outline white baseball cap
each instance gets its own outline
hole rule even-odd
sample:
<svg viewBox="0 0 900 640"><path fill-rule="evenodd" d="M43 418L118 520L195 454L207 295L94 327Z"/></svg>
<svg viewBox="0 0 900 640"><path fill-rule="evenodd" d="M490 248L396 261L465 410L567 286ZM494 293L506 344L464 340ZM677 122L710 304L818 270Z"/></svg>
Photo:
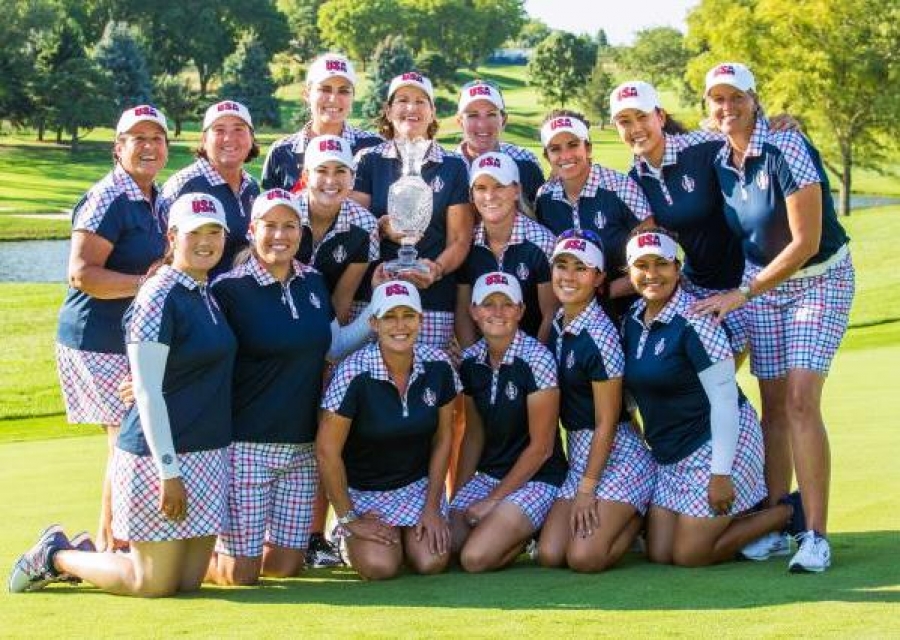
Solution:
<svg viewBox="0 0 900 640"><path fill-rule="evenodd" d="M520 283L515 276L501 272L490 272L480 276L475 282L472 293L472 303L475 305L481 305L487 297L494 293L501 293L505 295L515 304L522 304L523 298Z"/></svg>
<svg viewBox="0 0 900 640"><path fill-rule="evenodd" d="M331 135L323 135L314 138L308 142L305 151L303 168L309 172L328 161L336 161L355 171L355 165L349 142L339 136Z"/></svg>
<svg viewBox="0 0 900 640"><path fill-rule="evenodd" d="M356 76L354 68L350 60L341 54L333 53L326 53L316 58L310 65L307 71L306 80L306 85L317 84L334 77L342 77L349 81L351 85L356 85Z"/></svg>
<svg viewBox="0 0 900 640"><path fill-rule="evenodd" d="M658 95L654 87L647 82L639 81L629 81L619 85L610 93L610 115L612 119L620 112L627 109L635 109L644 113L650 113L661 107Z"/></svg>
<svg viewBox="0 0 900 640"><path fill-rule="evenodd" d="M506 108L502 95L497 87L492 84L481 81L474 81L463 86L459 96L457 113L460 114L472 103L479 100L486 100L502 111Z"/></svg>
<svg viewBox="0 0 900 640"><path fill-rule="evenodd" d="M483 175L488 175L504 186L520 182L520 177L518 167L515 162L509 155L499 152L489 152L475 158L470 167L469 182L470 186L474 185L477 178Z"/></svg>
<svg viewBox="0 0 900 640"><path fill-rule="evenodd" d="M679 259L679 246L677 242L667 235L651 231L647 231L631 238L626 245L626 262L630 267L638 258L648 255L654 255L659 256L671 262Z"/></svg>
<svg viewBox="0 0 900 640"><path fill-rule="evenodd" d="M590 135L587 126L578 118L566 115L555 117L549 120L541 127L540 136L542 146L546 147L554 138L561 133L567 132L572 134L584 141L590 141Z"/></svg>
<svg viewBox="0 0 900 640"><path fill-rule="evenodd" d="M290 192L280 188L276 188L262 192L254 201L251 212L251 220L256 220L260 218L277 206L287 206L300 218L301 214L296 200Z"/></svg>
<svg viewBox="0 0 900 640"><path fill-rule="evenodd" d="M589 267L596 268L602 272L604 269L604 256L602 251L599 246L590 240L579 235L570 235L571 232L564 232L559 238L552 254L552 261L562 255L569 255L573 256Z"/></svg>
<svg viewBox="0 0 900 640"><path fill-rule="evenodd" d="M153 122L160 126L168 136L167 120L161 111L150 105L141 105L125 110L121 115L115 129L116 135L120 135L128 132L138 123L146 121Z"/></svg>
<svg viewBox="0 0 900 640"><path fill-rule="evenodd" d="M751 90L756 91L755 78L747 66L741 63L733 62L721 63L710 69L705 78L705 95L708 94L711 88L717 85L729 85L736 88L741 91L745 92Z"/></svg>
<svg viewBox="0 0 900 640"><path fill-rule="evenodd" d="M382 318L387 312L397 307L406 306L421 314L422 308L420 296L416 287L408 281L394 280L381 284L374 290L370 306L373 315L378 318Z"/></svg>
<svg viewBox="0 0 900 640"><path fill-rule="evenodd" d="M408 86L415 87L426 93L433 105L434 103L434 93L431 81L423 75L415 71L411 71L398 75L391 80L387 96L388 100L392 97L396 90L402 87Z"/></svg>
<svg viewBox="0 0 900 640"><path fill-rule="evenodd" d="M216 197L203 193L188 193L180 196L173 203L169 211L168 224L168 230L176 229L184 234L207 224L215 224L229 230L223 205Z"/></svg>
<svg viewBox="0 0 900 640"><path fill-rule="evenodd" d="M225 100L212 105L206 110L203 122L202 130L205 131L215 123L220 117L231 116L237 117L243 121L253 130L252 118L246 106L239 102L229 100Z"/></svg>

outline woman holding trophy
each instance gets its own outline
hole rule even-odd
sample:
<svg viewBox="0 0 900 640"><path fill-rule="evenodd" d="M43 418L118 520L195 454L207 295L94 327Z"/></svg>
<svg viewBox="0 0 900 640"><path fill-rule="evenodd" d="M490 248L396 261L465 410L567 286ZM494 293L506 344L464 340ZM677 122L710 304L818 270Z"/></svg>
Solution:
<svg viewBox="0 0 900 640"><path fill-rule="evenodd" d="M424 311L420 342L446 350L453 336L456 287L454 273L467 257L472 238L473 214L469 200L467 167L460 158L444 150L433 138L438 128L432 83L418 72L407 72L393 79L389 87L387 102L379 121L379 129L387 142L360 152L353 198L378 217L381 236L381 253L388 275L408 279L420 289ZM371 294L366 276L355 300L368 300Z"/></svg>

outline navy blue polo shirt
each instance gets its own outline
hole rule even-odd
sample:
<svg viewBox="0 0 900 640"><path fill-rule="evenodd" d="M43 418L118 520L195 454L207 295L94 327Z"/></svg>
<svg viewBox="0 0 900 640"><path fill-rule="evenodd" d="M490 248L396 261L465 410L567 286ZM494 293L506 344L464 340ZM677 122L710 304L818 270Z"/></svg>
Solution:
<svg viewBox="0 0 900 640"><path fill-rule="evenodd" d="M517 166L519 173L519 182L522 193L528 203L533 205L536 200L538 191L545 181L542 167L536 155L529 150L516 145L504 142L500 142L496 151L510 156ZM470 160L465 156L462 143L457 147L456 152L470 167L474 157Z"/></svg>
<svg viewBox="0 0 900 640"><path fill-rule="evenodd" d="M141 287L124 320L127 343L153 342L170 346L163 382L163 394L167 408L175 451L181 453L218 449L229 445L232 440L232 376L236 341L229 324L205 285L200 285L188 275L169 266L164 266ZM124 451L141 456L151 455L141 424L137 406L133 403L123 420L117 446Z"/></svg>
<svg viewBox="0 0 900 640"><path fill-rule="evenodd" d="M420 345L414 347L413 367L405 393L402 397L389 375L378 345L373 343L364 347L341 362L322 402L322 408L351 420L351 427L342 452L349 486L357 490L384 491L398 489L427 476L433 440L438 428L440 408L453 401L460 390L459 379L443 351Z"/></svg>
<svg viewBox="0 0 900 640"><path fill-rule="evenodd" d="M447 233L447 212L449 207L469 203L468 172L465 162L457 155L445 151L434 141L430 147L421 170L423 180L430 185L434 193L432 219L423 237L416 245L419 258L435 259L446 249ZM388 192L391 186L402 174L402 164L394 142L390 141L362 151L359 157L354 190L371 196L370 210L378 219L387 214ZM423 307L427 311L440 311L451 312L455 311L456 287L455 272L449 274L426 289L420 291ZM380 245L381 260L388 261L396 258L399 245L385 238ZM364 279L355 299L367 302L371 297L370 272Z"/></svg>
<svg viewBox="0 0 900 640"><path fill-rule="evenodd" d="M525 305L525 312L519 327L532 337L536 337L542 319L538 296L538 285L551 282L550 261L556 238L543 226L521 213L516 213L512 231L507 246L498 258L490 248L483 223L479 222L475 229L472 248L458 272L458 283L471 286L483 274L499 271L513 275L519 280Z"/></svg>
<svg viewBox="0 0 900 640"><path fill-rule="evenodd" d="M312 132L312 123L308 122L300 131L276 141L270 149L263 165L261 181L263 189L281 188L290 191L298 191L303 186L298 184L304 166L305 150L310 140L316 137ZM382 138L375 133L357 128L345 122L340 135L349 145L354 154L363 149L371 147L383 142Z"/></svg>
<svg viewBox="0 0 900 640"><path fill-rule="evenodd" d="M724 201L714 165L716 155L724 144L723 135L705 132L693 132L681 135L665 134L665 148L662 162L658 173L643 159L636 156L629 175L640 185L649 201L656 223L678 234L678 241L686 254L682 273L694 284L707 289L720 290L732 289L740 285L744 267L744 255L740 242L727 226L723 210Z"/></svg>
<svg viewBox="0 0 900 640"><path fill-rule="evenodd" d="M602 241L605 260L605 271L618 275L625 264L625 248L630 231L653 213L643 192L634 180L622 173L594 164L574 206L567 199L562 181L557 178L549 180L539 191L536 206L536 219L557 236L570 228L587 229L597 232Z"/></svg>
<svg viewBox="0 0 900 640"><path fill-rule="evenodd" d="M733 232L741 239L746 257L753 265L766 266L792 241L785 199L809 184L819 183L822 191L822 227L819 251L802 266L809 266L826 261L848 242L848 237L837 218L827 176L818 151L797 131L771 132L767 118L758 117L745 157L743 169L739 169L731 163L732 146L726 143L717 156L715 165L725 200L726 221Z"/></svg>
<svg viewBox="0 0 900 640"><path fill-rule="evenodd" d="M295 261L292 274L285 284L276 279L252 256L248 262L217 278L211 288L237 338L238 347L234 371L233 406L233 440L243 442L288 443L307 443L315 440L326 354L331 344L331 323L334 318L329 292L321 275L313 269Z"/></svg>
<svg viewBox="0 0 900 640"><path fill-rule="evenodd" d="M377 221L369 211L351 199L345 200L331 226L319 243L314 243L309 216L309 197L307 191L302 191L297 198L304 228L297 257L300 261L313 267L323 275L329 291L333 293L338 282L348 266L357 263L367 264L378 261L380 240L377 227Z"/></svg>
<svg viewBox="0 0 900 640"><path fill-rule="evenodd" d="M662 464L672 464L687 457L711 438L710 417L710 403L697 374L717 362L734 357L724 328L715 324L711 316L698 316L690 313L690 308L697 299L678 288L673 297L648 327L642 322L646 301L638 300L623 322L623 345L625 353L625 387L635 400L642 416L645 436L656 461Z"/></svg>
<svg viewBox="0 0 900 640"><path fill-rule="evenodd" d="M530 442L528 406L529 394L557 387L556 364L552 355L546 347L520 330L512 340L497 370L491 366L487 344L483 339L463 352L460 373L464 393L473 400L481 418L484 430L484 445L476 469L499 480L506 476ZM556 428L553 453L531 479L560 487L567 471L567 466L558 429Z"/></svg>
<svg viewBox="0 0 900 640"><path fill-rule="evenodd" d="M587 307L566 326L562 327L563 309L558 312L552 326L549 343L555 351L561 395L560 420L563 427L568 431L593 430L596 426L592 382L601 382L624 376L624 360L619 334L596 300L592 300ZM623 405L620 421L630 419Z"/></svg>
<svg viewBox="0 0 900 640"><path fill-rule="evenodd" d="M153 263L164 255L166 247L165 227L154 208L153 202L147 200L138 186L127 172L118 166L90 189L73 209L73 231L87 231L98 235L112 244L112 249L104 265L108 270L133 275L144 275ZM57 342L70 348L94 352L124 354L125 346L121 320L133 298L99 299L69 286L59 316ZM157 188L153 187L153 201L157 201Z"/></svg>
<svg viewBox="0 0 900 640"><path fill-rule="evenodd" d="M241 186L237 195L209 161L199 157L195 162L170 177L163 186L161 207L165 212L167 217L169 206L181 195L188 193L204 193L215 197L223 204L229 229L223 255L216 267L210 273L211 278L226 272L232 268L236 254L248 244L247 235L253 202L260 192L259 186L255 179L244 170Z"/></svg>

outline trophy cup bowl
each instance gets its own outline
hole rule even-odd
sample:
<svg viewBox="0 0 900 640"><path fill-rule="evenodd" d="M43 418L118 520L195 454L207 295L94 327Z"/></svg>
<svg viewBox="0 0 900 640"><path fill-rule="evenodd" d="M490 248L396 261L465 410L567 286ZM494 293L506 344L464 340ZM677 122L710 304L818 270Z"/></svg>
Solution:
<svg viewBox="0 0 900 640"><path fill-rule="evenodd" d="M430 141L419 138L413 141L405 140L396 142L403 161L403 175L391 185L388 195L387 211L392 229L401 235L398 257L384 264L385 272L391 277L411 272L429 273L429 267L417 259L417 250L415 245L427 229L433 215L433 196L432 189L421 177L420 169Z"/></svg>

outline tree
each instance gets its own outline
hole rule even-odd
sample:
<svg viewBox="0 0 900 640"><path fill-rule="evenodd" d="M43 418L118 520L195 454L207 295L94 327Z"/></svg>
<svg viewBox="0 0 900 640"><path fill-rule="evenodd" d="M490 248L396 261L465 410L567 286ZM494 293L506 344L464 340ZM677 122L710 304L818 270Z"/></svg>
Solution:
<svg viewBox="0 0 900 640"><path fill-rule="evenodd" d="M369 92L365 99L362 108L363 115L373 121L379 116L385 103L390 82L395 76L413 69L413 54L401 36L388 36L379 44L371 60L372 71Z"/></svg>
<svg viewBox="0 0 900 640"><path fill-rule="evenodd" d="M448 62L447 58L441 53L437 51L424 51L416 57L414 64L415 68L431 80L435 88L441 86L451 89L456 89L455 78L456 66Z"/></svg>
<svg viewBox="0 0 900 640"><path fill-rule="evenodd" d="M523 24L517 36L515 36L511 43L513 46L528 49L534 48L542 41L548 37L552 32L549 26L539 19L528 19Z"/></svg>
<svg viewBox="0 0 900 640"><path fill-rule="evenodd" d="M318 9L324 4L326 0L278 0L277 7L286 17L291 36L290 43L290 51L300 63L314 58L322 49L322 40L317 22Z"/></svg>
<svg viewBox="0 0 900 640"><path fill-rule="evenodd" d="M330 0L319 7L317 19L318 28L323 41L330 46L346 52L351 58L363 61L363 67L366 60L370 58L381 41L395 31L401 12L397 0L369 0L363 3L356 0Z"/></svg>
<svg viewBox="0 0 900 640"><path fill-rule="evenodd" d="M658 27L638 31L633 46L623 49L620 55L620 64L624 70L634 77L643 79L657 86L667 85L677 88L685 73L689 55L684 46L684 37L679 30L669 27Z"/></svg>
<svg viewBox="0 0 900 640"><path fill-rule="evenodd" d="M531 84L537 87L541 94L541 101L550 106L564 106L579 96L581 89L587 82L593 69L596 58L597 45L588 39L566 32L554 32L540 43L534 50L528 69Z"/></svg>
<svg viewBox="0 0 900 640"><path fill-rule="evenodd" d="M146 58L131 28L124 22L109 22L95 49L94 58L98 63L110 76L114 87L116 108L119 112L138 105L150 103L152 99L152 86Z"/></svg>
<svg viewBox="0 0 900 640"><path fill-rule="evenodd" d="M223 66L223 82L219 95L224 99L235 100L244 104L252 115L255 126L263 125L280 126L280 114L277 101L274 96L275 86L269 67L269 55L253 31L245 34L240 41L235 52L226 59Z"/></svg>
<svg viewBox="0 0 900 640"><path fill-rule="evenodd" d="M156 102L170 122L174 123L174 137L179 137L181 133L183 124L185 121L195 117L199 102L198 95L191 87L188 81L175 76L164 75L157 78L153 92L156 98Z"/></svg>
<svg viewBox="0 0 900 640"><path fill-rule="evenodd" d="M827 167L840 176L840 213L848 216L853 167L858 166L877 168L884 165L886 147L896 149L896 140L900 133L900 5L873 0L807 0L803 2L782 4L774 0L743 0L731 7L723 0L706 1L689 15L689 45L699 52L701 61L689 64L688 78L701 94L704 71L720 60L739 60L747 62L755 74L763 104L772 111L784 110L801 118L807 134L815 140ZM737 30L722 33L731 24Z"/></svg>
<svg viewBox="0 0 900 640"><path fill-rule="evenodd" d="M49 120L57 129L57 141L61 143L61 133L69 133L72 153L76 152L80 129L92 129L97 126L114 122L116 115L113 84L109 77L94 60L84 57L77 57L66 60L58 66L51 77L49 87L54 99L49 109Z"/></svg>
<svg viewBox="0 0 900 640"><path fill-rule="evenodd" d="M590 121L598 123L601 129L610 121L609 96L616 85L615 79L607 68L609 63L602 50L598 52L597 59L588 81L579 99L579 104Z"/></svg>

